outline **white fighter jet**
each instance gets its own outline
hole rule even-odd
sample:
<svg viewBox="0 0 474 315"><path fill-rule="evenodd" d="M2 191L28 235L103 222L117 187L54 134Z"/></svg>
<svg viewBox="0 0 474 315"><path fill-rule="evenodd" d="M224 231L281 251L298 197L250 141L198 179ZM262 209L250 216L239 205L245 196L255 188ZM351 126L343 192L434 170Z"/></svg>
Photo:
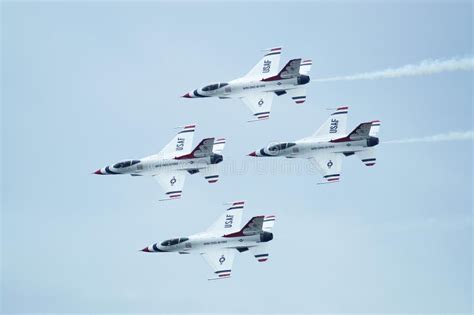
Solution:
<svg viewBox="0 0 474 315"><path fill-rule="evenodd" d="M178 199L181 197L186 175L198 173L202 174L209 183L214 183L218 181L219 177L219 170L217 164L223 161L222 151L225 145L225 138L206 138L199 143L194 150L191 150L195 129L195 125L188 125L180 128L181 129L177 134L159 153L140 159L125 160L97 170L94 174L103 175L129 174L133 176L139 176L146 175L153 176L164 189L166 198L161 200L167 200Z"/></svg>
<svg viewBox="0 0 474 315"><path fill-rule="evenodd" d="M255 117L252 121L263 120L269 118L273 97L275 95L279 96L287 94L298 104L305 102L306 96L306 90L305 86L310 80L309 74L312 63L311 60L294 59L289 61L279 72L279 66L281 51L281 47L263 50L267 52L261 60L243 77L224 83L213 83L192 91L181 96L187 98L195 98L218 97L222 99L233 98L240 98L250 109Z"/></svg>
<svg viewBox="0 0 474 315"><path fill-rule="evenodd" d="M239 252L249 251L259 262L264 262L268 260L268 250L267 245L273 238L272 230L275 220L275 216L271 215L266 215L256 216L252 218L241 228L240 227L244 205L244 201L237 201L232 203L222 216L204 232L185 237L174 238L143 248L142 252L152 253L175 252L182 254L199 253L212 268L214 275L209 280L230 278L235 254Z"/></svg>
<svg viewBox="0 0 474 315"><path fill-rule="evenodd" d="M376 162L374 147L380 142L377 136L380 126L380 121L377 120L369 122L362 123L351 132L346 135L346 127L348 111L348 107L339 107L329 118L312 136L301 139L294 142L287 142L277 143L253 152L248 156L259 157L268 157L283 156L289 158L305 158L312 162L312 163L324 178L324 183L339 182L342 165L343 156L357 155L366 166L373 166Z"/></svg>

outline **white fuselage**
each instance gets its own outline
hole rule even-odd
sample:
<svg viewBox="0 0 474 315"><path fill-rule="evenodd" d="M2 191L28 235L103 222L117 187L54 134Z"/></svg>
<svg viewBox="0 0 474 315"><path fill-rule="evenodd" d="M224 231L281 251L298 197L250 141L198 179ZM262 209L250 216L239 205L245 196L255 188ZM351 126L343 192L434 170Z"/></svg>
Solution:
<svg viewBox="0 0 474 315"><path fill-rule="evenodd" d="M170 170L187 170L192 171L207 168L211 163L211 156L196 158L163 158L156 155L152 155L138 160L128 160L116 163L113 165L104 167L96 172L96 174L106 175L129 174L134 176L147 175L155 175L160 172Z"/></svg>
<svg viewBox="0 0 474 315"><path fill-rule="evenodd" d="M142 250L146 252L168 252L191 253L202 253L217 249L230 248L248 248L258 246L262 241L260 233L244 236L246 235L234 236L230 235L218 236L206 233L199 233L186 237L176 238L164 241L160 243L156 243Z"/></svg>
<svg viewBox="0 0 474 315"><path fill-rule="evenodd" d="M227 83L219 83L211 84L203 88L197 89L184 95L183 97L190 98L208 97L231 98L241 98L251 94L266 92L284 91L297 88L301 85L308 83L310 79L302 81L299 77L295 77L287 79L271 80L268 81L259 79L251 79L243 77L238 79L233 80Z"/></svg>
<svg viewBox="0 0 474 315"><path fill-rule="evenodd" d="M254 152L253 156L269 156L267 157L283 156L289 158L309 158L320 152L341 153L353 153L367 149L369 146L367 139L342 141L338 142L333 142L336 140L328 140L309 138L305 138L294 142L274 144Z"/></svg>

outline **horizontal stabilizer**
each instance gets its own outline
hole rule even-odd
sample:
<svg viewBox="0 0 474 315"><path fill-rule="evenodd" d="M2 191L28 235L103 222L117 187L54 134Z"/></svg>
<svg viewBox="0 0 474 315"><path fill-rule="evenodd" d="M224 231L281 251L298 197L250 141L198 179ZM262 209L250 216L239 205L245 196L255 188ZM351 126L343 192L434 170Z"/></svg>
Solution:
<svg viewBox="0 0 474 315"><path fill-rule="evenodd" d="M273 215L267 215L269 216L265 216L263 222L262 230L267 232L271 232L274 224L275 222L276 217Z"/></svg>
<svg viewBox="0 0 474 315"><path fill-rule="evenodd" d="M378 133L380 129L381 122L379 120L375 120L371 122L371 128L369 134L370 136L377 137Z"/></svg>
<svg viewBox="0 0 474 315"><path fill-rule="evenodd" d="M372 166L376 164L375 149L374 147L370 147L365 150L357 152L356 153L356 154L366 166Z"/></svg>
<svg viewBox="0 0 474 315"><path fill-rule="evenodd" d="M217 182L219 180L220 168L220 164L212 164L207 167L200 170L200 174L204 176L204 177L208 182L212 184Z"/></svg>
<svg viewBox="0 0 474 315"><path fill-rule="evenodd" d="M312 60L303 60L300 65L300 69L299 73L302 75L309 75L310 70L312 65Z"/></svg>
<svg viewBox="0 0 474 315"><path fill-rule="evenodd" d="M224 138L219 138L214 141L214 145L212 151L213 153L218 154L222 154L224 148L226 143L226 139Z"/></svg>
<svg viewBox="0 0 474 315"><path fill-rule="evenodd" d="M304 87L297 87L299 88L292 89L287 91L288 94L296 104L301 104L305 102L306 98L306 88Z"/></svg>

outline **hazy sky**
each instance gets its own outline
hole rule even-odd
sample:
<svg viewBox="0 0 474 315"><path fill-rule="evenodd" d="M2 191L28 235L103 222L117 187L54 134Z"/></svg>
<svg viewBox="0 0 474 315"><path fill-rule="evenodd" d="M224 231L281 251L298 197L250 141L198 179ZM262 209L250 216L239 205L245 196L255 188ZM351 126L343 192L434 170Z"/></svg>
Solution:
<svg viewBox="0 0 474 315"><path fill-rule="evenodd" d="M316 185L320 178L304 160L255 160L245 155L274 140L294 140L312 134L329 115L328 107L350 106L348 130L366 120L381 119L381 141L472 130L472 71L454 72L394 79L310 83L306 104L296 106L287 96L275 97L270 121L246 124L251 112L239 100L181 99L182 94L212 81L227 81L244 74L262 57L261 48L283 45L282 63L297 57L313 59L312 79L382 70L425 60L472 56L472 2L391 1L283 2L42 2L2 2L2 311L6 313L37 312L150 312L285 313L472 312L472 141L429 143L381 144L377 149L377 165L369 169L353 156L345 159L340 184ZM211 270L199 255L144 254L139 249L166 238L190 234L206 229L225 209L224 202L247 199L244 221L257 214L273 214L277 216L268 264L259 264L247 253L237 254L231 280L207 282ZM196 122L195 143L205 136L224 136L229 140L224 153L225 172L218 184L210 185L199 175L188 176L181 201L159 203L163 191L152 178L90 175L98 168L125 158L138 158L158 152L175 134L174 127Z"/></svg>

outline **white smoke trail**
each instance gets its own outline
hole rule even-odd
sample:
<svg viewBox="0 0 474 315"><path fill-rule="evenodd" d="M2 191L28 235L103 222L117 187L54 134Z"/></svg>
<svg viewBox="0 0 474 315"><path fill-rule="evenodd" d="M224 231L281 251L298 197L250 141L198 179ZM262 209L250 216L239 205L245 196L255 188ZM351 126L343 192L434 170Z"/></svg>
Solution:
<svg viewBox="0 0 474 315"><path fill-rule="evenodd" d="M340 76L329 78L316 79L313 81L321 82L325 82L351 80L370 80L390 78L396 78L408 76L414 76L429 75L443 72L462 71L474 70L474 58L470 57L466 57L464 58L455 58L443 60L433 60L431 59L422 61L418 64L411 64L396 68L390 68L381 71L369 72L345 76Z"/></svg>
<svg viewBox="0 0 474 315"><path fill-rule="evenodd" d="M409 143L432 142L456 141L469 140L474 140L474 131L465 131L463 132L450 132L431 136L415 138L396 140L386 141L382 143L386 144L394 144Z"/></svg>

